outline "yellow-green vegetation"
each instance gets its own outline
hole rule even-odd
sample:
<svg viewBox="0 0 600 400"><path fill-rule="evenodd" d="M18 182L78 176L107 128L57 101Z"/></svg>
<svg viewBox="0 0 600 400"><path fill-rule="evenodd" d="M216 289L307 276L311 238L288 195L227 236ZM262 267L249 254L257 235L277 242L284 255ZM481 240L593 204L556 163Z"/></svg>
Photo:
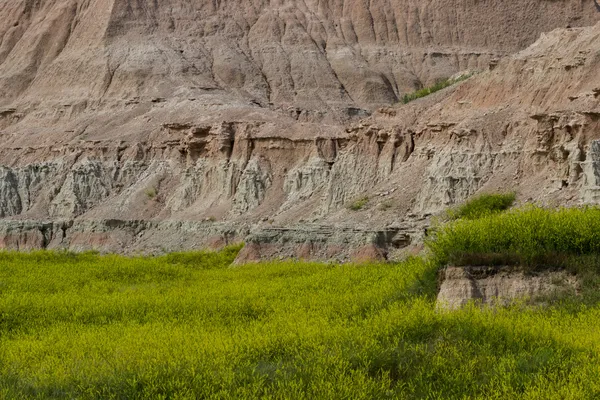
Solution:
<svg viewBox="0 0 600 400"><path fill-rule="evenodd" d="M566 267L565 261L574 257L600 255L600 208L595 207L577 208L545 209L534 205L497 214L487 214L475 220L459 219L436 228L428 241L428 246L440 264L452 263L460 265L473 264L473 258L482 257L485 263L505 263L538 266Z"/></svg>
<svg viewBox="0 0 600 400"><path fill-rule="evenodd" d="M423 88L412 93L408 93L403 96L402 101L405 104L420 98L424 97L448 87L465 80L471 77L474 74L466 74L454 79L444 79L440 80L432 86Z"/></svg>
<svg viewBox="0 0 600 400"><path fill-rule="evenodd" d="M395 205L395 203L391 200L386 200L380 203L379 204L377 208L381 211L386 211L392 209Z"/></svg>
<svg viewBox="0 0 600 400"><path fill-rule="evenodd" d="M510 193L487 194L483 194L475 197L463 204L455 208L448 210L447 215L448 219L454 220L457 219L467 219L471 220L480 218L487 215L499 213L508 209L514 204L516 197L515 192L508 192Z"/></svg>
<svg viewBox="0 0 600 400"><path fill-rule="evenodd" d="M362 209L368 204L369 200L370 200L368 196L363 196L359 198L358 198L351 202L348 206L349 209L353 211L358 211Z"/></svg>
<svg viewBox="0 0 600 400"><path fill-rule="evenodd" d="M146 196L150 199L152 199L156 198L157 194L157 189L154 187L150 187L152 188L148 188L145 192Z"/></svg>
<svg viewBox="0 0 600 400"><path fill-rule="evenodd" d="M596 399L600 394L600 330L596 329L600 316L600 305L565 301L544 308L521 305L493 310L472 307L456 312L435 311L436 264L417 257L398 264L338 265L285 262L229 267L240 247L217 253L185 253L153 258L41 252L28 254L0 253L0 398L13 399L231 399L382 399L386 398L409 399ZM450 235L460 222L437 235ZM497 216L482 218L482 224Z"/></svg>
<svg viewBox="0 0 600 400"><path fill-rule="evenodd" d="M600 302L600 208L593 207L548 209L530 205L525 207L502 212L498 209L477 213L479 218L472 218L471 214L464 215L459 219L435 227L426 241L432 263L440 266L449 264L457 266L474 265L515 265L530 273L535 273L540 271L561 269L577 276L580 284L578 297L559 296L550 300L560 303L562 307L583 307L590 306L595 309ZM503 205L509 205L510 196Z"/></svg>

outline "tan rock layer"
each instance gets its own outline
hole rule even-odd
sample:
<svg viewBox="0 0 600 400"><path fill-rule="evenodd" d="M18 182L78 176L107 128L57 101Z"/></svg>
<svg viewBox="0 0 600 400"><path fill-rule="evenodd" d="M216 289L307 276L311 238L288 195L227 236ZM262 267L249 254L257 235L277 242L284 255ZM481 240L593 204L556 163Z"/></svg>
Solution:
<svg viewBox="0 0 600 400"><path fill-rule="evenodd" d="M476 267L448 267L442 271L441 284L437 299L437 308L450 310L460 308L470 303L482 305L507 305L513 302L535 300L540 297L577 289L578 284L576 278L563 271L548 271L529 274L518 268L505 266L499 267L482 266Z"/></svg>

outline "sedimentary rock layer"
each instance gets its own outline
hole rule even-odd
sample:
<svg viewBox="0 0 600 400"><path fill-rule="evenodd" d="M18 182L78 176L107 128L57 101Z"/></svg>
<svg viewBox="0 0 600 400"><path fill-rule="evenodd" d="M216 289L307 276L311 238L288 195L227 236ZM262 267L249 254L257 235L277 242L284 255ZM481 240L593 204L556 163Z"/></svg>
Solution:
<svg viewBox="0 0 600 400"><path fill-rule="evenodd" d="M470 267L449 267L442 271L440 290L437 299L437 306L441 309L456 309L471 303L492 306L506 305L516 301L534 301L550 295L576 291L579 285L576 278L563 271L549 271L534 273L528 273L513 266L474 266Z"/></svg>
<svg viewBox="0 0 600 400"><path fill-rule="evenodd" d="M514 4L499 2L386 0L370 1L167 1L161 2L48 0L36 2L13 0L0 4L0 226L2 246L12 248L48 247L91 248L113 251L155 251L187 248L247 239L258 255L327 258L334 248L341 259L352 259L355 248L374 245L373 254L384 256L421 237L429 215L483 190L516 190L520 201L534 200L550 204L596 203L600 184L599 106L600 84L600 27L575 28L599 20L592 2L527 0ZM462 71L477 73L463 83L407 105L397 103L404 94Z"/></svg>

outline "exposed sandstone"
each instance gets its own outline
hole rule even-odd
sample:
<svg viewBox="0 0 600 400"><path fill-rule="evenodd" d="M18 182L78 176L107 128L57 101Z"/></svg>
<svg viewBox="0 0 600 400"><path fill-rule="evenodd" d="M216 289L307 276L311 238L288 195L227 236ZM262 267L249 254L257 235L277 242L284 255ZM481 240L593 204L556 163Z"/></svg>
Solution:
<svg viewBox="0 0 600 400"><path fill-rule="evenodd" d="M517 267L447 267L442 273L441 278L442 282L437 299L437 307L443 309L457 309L471 302L482 305L506 305L519 300L534 300L542 296L563 292L567 290L576 290L578 285L576 278L563 271L548 271L528 274Z"/></svg>

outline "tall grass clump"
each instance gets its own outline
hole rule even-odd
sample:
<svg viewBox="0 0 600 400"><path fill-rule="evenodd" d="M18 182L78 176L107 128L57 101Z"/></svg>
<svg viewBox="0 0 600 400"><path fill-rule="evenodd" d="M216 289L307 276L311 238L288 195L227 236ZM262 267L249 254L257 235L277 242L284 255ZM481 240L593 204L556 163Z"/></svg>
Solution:
<svg viewBox="0 0 600 400"><path fill-rule="evenodd" d="M432 86L423 88L412 93L408 93L403 96L402 101L403 104L406 104L417 99L424 97L460 82L470 78L473 74L466 74L454 79L443 79L438 81Z"/></svg>
<svg viewBox="0 0 600 400"><path fill-rule="evenodd" d="M427 246L439 264L450 264L462 265L482 263L497 263L520 264L527 266L564 266L564 261L573 256L600 255L600 208L595 207L575 208L545 209L533 206L497 214L487 214L475 220L460 219L438 227L427 241Z"/></svg>
<svg viewBox="0 0 600 400"><path fill-rule="evenodd" d="M473 198L456 208L450 209L447 213L447 217L452 220L459 219L467 219L471 220L480 218L485 215L497 213L508 210L514 203L517 195L513 192L508 193L488 194L482 194Z"/></svg>
<svg viewBox="0 0 600 400"><path fill-rule="evenodd" d="M349 210L354 211L359 211L363 209L369 202L369 200L370 200L368 196L363 196L356 199L350 203L347 207Z"/></svg>

